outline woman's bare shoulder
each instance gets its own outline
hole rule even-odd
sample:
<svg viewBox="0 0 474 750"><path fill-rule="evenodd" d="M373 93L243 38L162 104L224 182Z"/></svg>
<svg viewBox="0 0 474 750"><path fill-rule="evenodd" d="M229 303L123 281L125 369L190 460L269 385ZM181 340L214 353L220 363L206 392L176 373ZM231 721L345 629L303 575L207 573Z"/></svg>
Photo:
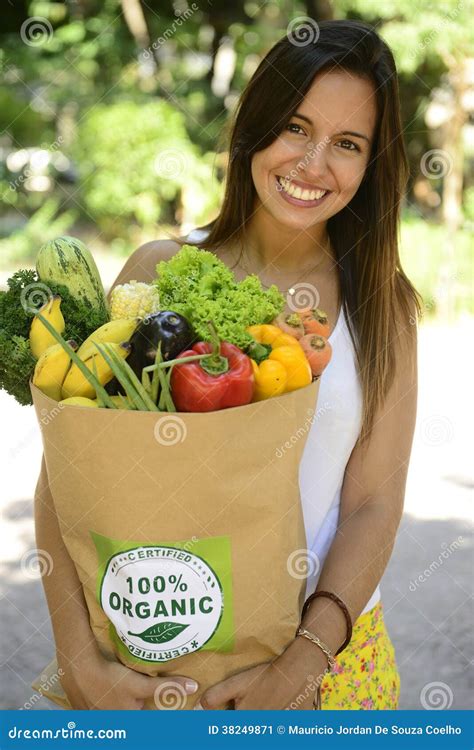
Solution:
<svg viewBox="0 0 474 750"><path fill-rule="evenodd" d="M127 260L111 287L111 289L120 284L122 284L134 279L141 282L150 283L156 278L156 267L157 263L163 260L168 260L179 251L180 247L179 243L173 240L162 239L147 242L137 248Z"/></svg>
<svg viewBox="0 0 474 750"><path fill-rule="evenodd" d="M140 246L132 255L129 260L134 262L144 268L146 274L151 274L151 278L147 279L139 279L150 281L154 279L156 275L156 264L163 260L168 260L178 252L181 246L179 243L173 240L162 239L147 242Z"/></svg>

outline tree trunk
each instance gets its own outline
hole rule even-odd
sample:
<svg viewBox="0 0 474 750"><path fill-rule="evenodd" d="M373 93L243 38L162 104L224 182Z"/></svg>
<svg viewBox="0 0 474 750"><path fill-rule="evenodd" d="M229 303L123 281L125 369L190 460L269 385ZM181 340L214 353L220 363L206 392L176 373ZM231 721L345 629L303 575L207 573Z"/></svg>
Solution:
<svg viewBox="0 0 474 750"><path fill-rule="evenodd" d="M334 20L334 14L333 3L329 0L307 0L306 7L307 16L313 18L317 21Z"/></svg>
<svg viewBox="0 0 474 750"><path fill-rule="evenodd" d="M127 26L139 49L144 50L148 50L152 56L156 65L158 66L158 62L155 49L151 44L151 36L143 9L139 0L121 0L124 18Z"/></svg>
<svg viewBox="0 0 474 750"><path fill-rule="evenodd" d="M457 273L455 259L455 253L457 234L462 222L463 164L464 160L463 137L463 127L467 119L467 114L463 106L463 97L467 87L464 65L460 65L450 71L449 78L453 90L454 110L453 115L449 120L444 129L444 138L442 146L449 158L446 174L443 179L442 202L442 212L443 222L446 229L446 237L444 257L440 271L439 290L437 297L437 306L440 313L445 322L452 322L454 311L454 304Z"/></svg>

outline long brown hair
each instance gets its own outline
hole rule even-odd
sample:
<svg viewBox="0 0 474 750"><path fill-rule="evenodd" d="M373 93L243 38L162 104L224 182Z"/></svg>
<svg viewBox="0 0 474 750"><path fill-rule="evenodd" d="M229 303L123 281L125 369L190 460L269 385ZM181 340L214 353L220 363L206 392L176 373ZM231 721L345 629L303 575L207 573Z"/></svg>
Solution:
<svg viewBox="0 0 474 750"><path fill-rule="evenodd" d="M402 269L399 256L398 237L401 204L409 174L408 162L403 140L396 67L391 50L370 26L356 21L340 20L320 22L319 36L313 43L301 44L288 35L279 40L263 59L242 94L235 114L230 136L229 159L224 199L218 217L205 227L210 233L204 240L189 243L215 252L230 239L244 241L246 225L253 212L256 193L251 173L251 160L254 154L270 145L280 134L311 86L316 74L336 66L372 81L376 92L377 121L370 159L358 191L347 206L328 220L327 228L337 263L343 307L356 353L363 397L361 444L370 436L377 410L384 400L394 378L397 331L395 321L413 325L421 312L421 297Z"/></svg>

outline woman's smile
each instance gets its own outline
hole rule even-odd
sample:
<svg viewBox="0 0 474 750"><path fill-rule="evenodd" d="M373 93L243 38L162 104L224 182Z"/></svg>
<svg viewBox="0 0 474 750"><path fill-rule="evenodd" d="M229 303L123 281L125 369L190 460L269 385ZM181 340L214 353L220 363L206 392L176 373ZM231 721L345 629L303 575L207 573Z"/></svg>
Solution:
<svg viewBox="0 0 474 750"><path fill-rule="evenodd" d="M282 176L276 175L276 188L285 201L297 206L307 208L319 206L331 192L319 186L310 186L306 183L301 183L293 180L289 180Z"/></svg>

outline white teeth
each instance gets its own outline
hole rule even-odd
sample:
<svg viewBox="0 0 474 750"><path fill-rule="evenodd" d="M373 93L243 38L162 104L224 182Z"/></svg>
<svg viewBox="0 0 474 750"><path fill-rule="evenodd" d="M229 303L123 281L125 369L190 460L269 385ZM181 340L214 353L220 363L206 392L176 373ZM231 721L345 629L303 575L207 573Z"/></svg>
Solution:
<svg viewBox="0 0 474 750"><path fill-rule="evenodd" d="M314 190L304 189L281 177L278 177L278 181L283 190L288 194L298 199L303 200L312 201L316 199L318 200L324 196L327 191L323 190Z"/></svg>

